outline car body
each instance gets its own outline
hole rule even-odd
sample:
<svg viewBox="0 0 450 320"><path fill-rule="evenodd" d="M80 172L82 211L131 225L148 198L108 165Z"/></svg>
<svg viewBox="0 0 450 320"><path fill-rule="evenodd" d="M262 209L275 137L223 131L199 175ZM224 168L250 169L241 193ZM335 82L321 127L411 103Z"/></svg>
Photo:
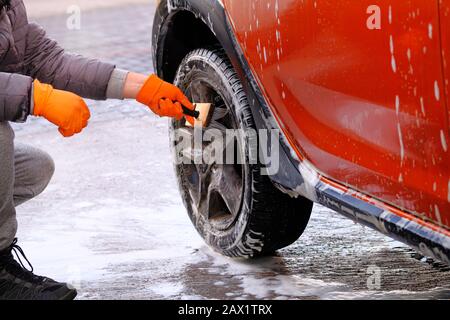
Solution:
<svg viewBox="0 0 450 320"><path fill-rule="evenodd" d="M426 255L450 264L450 115L448 107L450 102L450 0L417 0L394 3L382 0L375 6L368 0L317 1L283 0L260 1L216 0L168 0L159 2L153 31L153 53L155 69L166 81L173 81L180 61L193 49L213 45L222 47L240 78L251 107L257 128L278 129L281 133L280 170L269 178L277 188L292 196L301 196L332 209L352 219L408 244ZM378 25L369 24L374 16L380 19Z"/></svg>

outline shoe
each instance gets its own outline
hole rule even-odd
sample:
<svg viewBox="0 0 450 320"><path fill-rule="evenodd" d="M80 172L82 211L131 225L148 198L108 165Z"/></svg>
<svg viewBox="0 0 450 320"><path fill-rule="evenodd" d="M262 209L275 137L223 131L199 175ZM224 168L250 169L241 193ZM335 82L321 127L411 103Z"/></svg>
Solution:
<svg viewBox="0 0 450 320"><path fill-rule="evenodd" d="M0 300L72 300L76 297L77 293L76 289L65 283L60 283L46 277L38 276L33 274L33 268L22 250L17 244L17 238L13 242L7 249L0 251ZM18 253L20 253L27 262L31 269L31 271L24 267ZM14 259L13 252L14 252L19 262Z"/></svg>

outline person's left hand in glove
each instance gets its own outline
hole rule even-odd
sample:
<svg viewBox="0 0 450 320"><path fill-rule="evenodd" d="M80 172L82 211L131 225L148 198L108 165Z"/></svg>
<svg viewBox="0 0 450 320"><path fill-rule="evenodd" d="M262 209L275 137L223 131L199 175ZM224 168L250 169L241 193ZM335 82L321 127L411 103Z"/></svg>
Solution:
<svg viewBox="0 0 450 320"><path fill-rule="evenodd" d="M178 87L162 80L155 75L147 77L140 74L133 73L129 73L126 80L124 90L124 97L136 99L139 102L147 106L156 114L162 117L170 117L179 120L185 117L190 123L194 124L194 119L184 114L182 106L183 106L191 110L195 110L194 106Z"/></svg>
<svg viewBox="0 0 450 320"><path fill-rule="evenodd" d="M90 116L90 112L86 104L82 98L75 94L70 92L54 89L53 86L39 82L36 78L33 84L33 100L34 102L33 115L43 117L58 127L61 134L65 137L70 137L81 132L87 126Z"/></svg>

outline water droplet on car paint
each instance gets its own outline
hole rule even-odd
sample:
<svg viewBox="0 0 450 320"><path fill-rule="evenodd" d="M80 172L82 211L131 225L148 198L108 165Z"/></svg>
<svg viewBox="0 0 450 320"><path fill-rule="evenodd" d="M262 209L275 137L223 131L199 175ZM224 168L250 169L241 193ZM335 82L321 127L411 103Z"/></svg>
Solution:
<svg viewBox="0 0 450 320"><path fill-rule="evenodd" d="M392 6L389 6L388 13L389 24L392 24Z"/></svg>
<svg viewBox="0 0 450 320"><path fill-rule="evenodd" d="M399 138L400 148L400 153L401 161L403 164L403 162L405 155L405 151L404 146L402 133L400 123L397 124L397 129Z"/></svg>
<svg viewBox="0 0 450 320"><path fill-rule="evenodd" d="M395 57L393 56L392 55L391 62L391 66L394 73L396 73L397 70Z"/></svg>
<svg viewBox="0 0 450 320"><path fill-rule="evenodd" d="M390 50L391 54L394 54L394 44L393 37L394 36L390 35Z"/></svg>
<svg viewBox="0 0 450 320"><path fill-rule="evenodd" d="M278 10L279 12L278 0L276 0L275 3L275 17L278 18Z"/></svg>
<svg viewBox="0 0 450 320"><path fill-rule="evenodd" d="M398 95L396 95L395 100L395 104L396 114L399 115L400 107L400 99Z"/></svg>
<svg viewBox="0 0 450 320"><path fill-rule="evenodd" d="M423 115L425 116L426 115L424 101L423 97L420 97L421 110Z"/></svg>
<svg viewBox="0 0 450 320"><path fill-rule="evenodd" d="M436 204L435 207L434 205L436 219L439 224L443 223L442 222L439 208Z"/></svg>
<svg viewBox="0 0 450 320"><path fill-rule="evenodd" d="M441 144L443 148L443 149L446 153L448 151L448 147L445 135L444 130L441 130L440 132Z"/></svg>
<svg viewBox="0 0 450 320"><path fill-rule="evenodd" d="M434 91L436 100L439 101L440 99L440 91L438 81L435 81L434 86Z"/></svg>
<svg viewBox="0 0 450 320"><path fill-rule="evenodd" d="M450 180L449 178L448 185L448 198L447 199L449 203L450 201Z"/></svg>

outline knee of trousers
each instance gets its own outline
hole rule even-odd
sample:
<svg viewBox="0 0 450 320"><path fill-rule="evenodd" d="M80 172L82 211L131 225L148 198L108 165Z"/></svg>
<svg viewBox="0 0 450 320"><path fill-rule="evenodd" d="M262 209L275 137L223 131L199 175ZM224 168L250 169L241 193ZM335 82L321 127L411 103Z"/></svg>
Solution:
<svg viewBox="0 0 450 320"><path fill-rule="evenodd" d="M13 130L8 122L0 122L0 142L2 145L5 144L10 145L12 149L12 147L14 138L15 135Z"/></svg>
<svg viewBox="0 0 450 320"><path fill-rule="evenodd" d="M12 185L14 177L13 171L14 169L14 132L10 126L8 122L0 122L0 203L5 197L7 198L12 189Z"/></svg>
<svg viewBox="0 0 450 320"><path fill-rule="evenodd" d="M30 183L30 187L32 190L34 196L36 196L43 192L48 185L52 178L55 171L55 165L53 160L50 155L45 152L41 150L35 150L33 156L33 170L31 170Z"/></svg>

